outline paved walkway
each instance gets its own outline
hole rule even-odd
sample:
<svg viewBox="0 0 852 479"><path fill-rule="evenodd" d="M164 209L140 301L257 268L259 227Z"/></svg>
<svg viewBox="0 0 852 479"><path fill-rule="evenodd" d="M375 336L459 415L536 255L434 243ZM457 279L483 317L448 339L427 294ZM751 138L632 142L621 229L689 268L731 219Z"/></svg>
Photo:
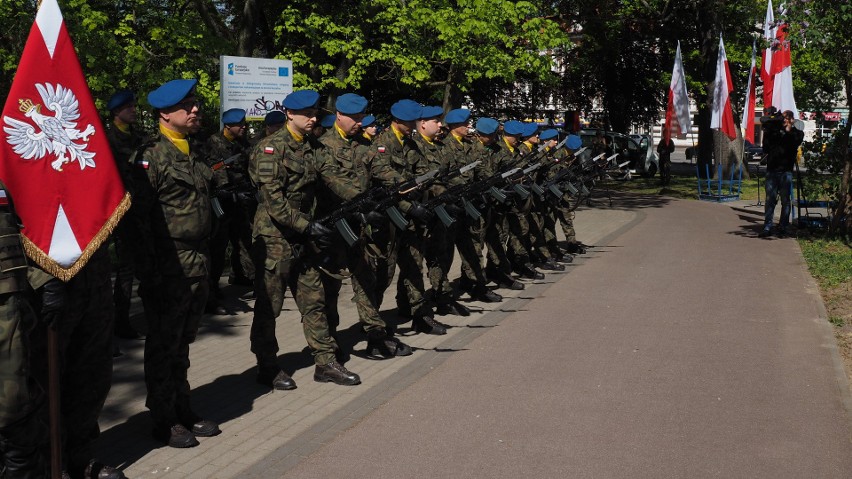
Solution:
<svg viewBox="0 0 852 479"><path fill-rule="evenodd" d="M312 368L293 303L288 299L278 325L282 362L300 386L296 391L270 392L254 383L253 357L248 350L251 300L234 300L232 307L246 309L235 316L206 318L198 342L193 345L190 378L197 411L222 423L223 434L186 451L162 447L150 438L141 371L142 341L123 342L126 355L115 362L115 383L103 415L100 457L108 463L123 466L128 477L208 478L313 477L851 477L852 467L849 390L816 286L807 273L796 240L758 240L759 218L719 204L652 197L620 196L613 207L578 211L577 228L581 240L596 247L564 272L550 275L496 306L468 303L480 311L468 318L444 317L453 327L447 336L410 335L404 339L418 350L410 357L376 362L354 355L346 367L360 374L364 384L350 388L312 382ZM359 341L354 308L343 300L341 311L345 342Z"/></svg>

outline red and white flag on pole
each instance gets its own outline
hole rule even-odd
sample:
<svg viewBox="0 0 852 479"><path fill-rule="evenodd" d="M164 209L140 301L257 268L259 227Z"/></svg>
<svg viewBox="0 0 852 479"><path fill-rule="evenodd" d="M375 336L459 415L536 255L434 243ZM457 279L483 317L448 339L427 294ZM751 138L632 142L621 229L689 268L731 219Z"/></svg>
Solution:
<svg viewBox="0 0 852 479"><path fill-rule="evenodd" d="M103 128L56 0L44 0L38 11L2 113L3 131L0 135L0 177L10 193L23 224L24 245L29 257L47 271L65 281L74 276L107 238L130 204L130 196L125 191L110 150Z"/></svg>
<svg viewBox="0 0 852 479"><path fill-rule="evenodd" d="M736 138L736 127L734 123L730 97L733 90L731 75L722 39L720 36L719 52L717 61L716 76L714 83L714 89L711 122L711 128L720 129L732 140Z"/></svg>
<svg viewBox="0 0 852 479"><path fill-rule="evenodd" d="M756 99L756 45L754 45L753 50L751 64L746 92L745 103L743 110L741 125L744 139L754 144L755 117Z"/></svg>
<svg viewBox="0 0 852 479"><path fill-rule="evenodd" d="M798 118L798 112L794 97L792 75L792 64L790 42L786 39L787 29L787 23L779 25L776 29L776 46L773 50L771 69L774 74L772 96L772 106L774 106L780 111L790 110L794 113L794 117Z"/></svg>
<svg viewBox="0 0 852 479"><path fill-rule="evenodd" d="M663 138L668 142L672 135L679 136L685 136L691 130L691 119L689 109L689 100L686 86L680 46L678 42L672 76L670 84L666 114L666 122L663 134Z"/></svg>
<svg viewBox="0 0 852 479"><path fill-rule="evenodd" d="M776 29L774 21L774 15L771 0L768 1L766 14L764 22L764 39L768 45L762 52L761 70L760 74L763 85L763 102L764 108L772 106L775 73L772 66L773 60L773 51L772 46L776 40Z"/></svg>

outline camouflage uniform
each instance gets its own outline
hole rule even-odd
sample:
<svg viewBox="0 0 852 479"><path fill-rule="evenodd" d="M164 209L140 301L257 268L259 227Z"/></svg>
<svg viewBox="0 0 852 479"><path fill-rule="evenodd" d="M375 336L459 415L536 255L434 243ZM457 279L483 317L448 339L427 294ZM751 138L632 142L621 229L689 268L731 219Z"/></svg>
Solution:
<svg viewBox="0 0 852 479"><path fill-rule="evenodd" d="M400 314L406 316L432 315L425 301L424 295L425 289L422 270L423 260L422 250L424 233L422 226L410 224L406 229L398 233L397 239L390 239L387 249L387 283L381 282L381 265L378 271L377 298L382 297L393 276L396 264L401 268L397 282L397 303ZM392 126L377 136L365 158L365 163L371 173L374 183L388 187L414 178L428 171L426 161L414 141L407 137L398 138ZM407 214L413 205L410 201L403 199L398 204L400 210Z"/></svg>
<svg viewBox="0 0 852 479"><path fill-rule="evenodd" d="M146 405L151 411L155 428L167 428L182 422L191 422L190 387L187 378L189 363L189 346L195 339L208 293L208 277L210 266L208 243L213 225L210 191L212 173L197 153L199 146L190 142L190 155L183 154L167 137L160 133L137 152L134 170L136 193L131 210L134 217L135 237L139 239L136 246L136 270L140 281L139 294L144 306L148 330L145 348L145 377L148 393Z"/></svg>
<svg viewBox="0 0 852 479"><path fill-rule="evenodd" d="M317 365L324 366L334 361L337 344L330 334L326 313L325 294L321 273L316 264L324 258L314 255L305 235L315 207L315 184L319 178L339 197L351 197L359 192L354 185L340 183L337 178L323 177L316 166L324 161L320 156L328 154L321 143L309 135L299 140L285 127L260 142L251 154L249 173L260 194L260 202L253 226L257 297L251 331L251 351L256 354L259 370L278 370L277 358L278 346L275 334L275 322L281 311L286 287L289 282L302 317L304 333ZM293 246L298 248L300 254L295 254Z"/></svg>
<svg viewBox="0 0 852 479"><path fill-rule="evenodd" d="M114 265L115 279L113 295L115 307L115 320L116 328L131 332L133 331L129 321L129 313L131 301L134 274L133 269L133 253L131 249L134 240L128 236L130 232L128 226L129 218L123 218L116 227L112 239L115 245L116 261ZM106 135L120 176L127 191L133 193L131 173L131 157L145 139L130 126L129 132L124 132L113 123L107 126Z"/></svg>
<svg viewBox="0 0 852 479"><path fill-rule="evenodd" d="M512 269L507 255L505 243L501 236L505 216L510 213L510 206L498 204L490 199L486 201L484 215L483 240L487 246L487 255L488 265L486 269L492 273L507 276L511 274ZM509 169L513 162L508 150L500 146L498 140L487 146L479 141L473 142L471 161L482 161L480 167L484 178L490 177L495 174Z"/></svg>
<svg viewBox="0 0 852 479"><path fill-rule="evenodd" d="M27 265L19 234L18 220L9 203L0 203L0 297L0 473L4 471L11 477L45 477L44 462L39 453L39 447L47 436L46 425L37 412L45 401L41 389L30 374L32 360L37 359L32 353L31 341L35 339L32 333L35 322L35 317L24 293L27 287ZM0 187L5 193L5 187L0 181Z"/></svg>
<svg viewBox="0 0 852 479"><path fill-rule="evenodd" d="M254 268L251 256L251 223L258 205L248 175L248 157L250 150L249 143L241 139L229 140L220 132L211 136L207 141L205 155L209 167L236 154L242 155L236 162L219 169L213 173L213 182L216 195L224 213L218 220L216 230L210 241L211 257L210 287L211 293L218 291L219 280L224 270L226 260L227 244L231 244L230 264L232 282L254 279Z"/></svg>
<svg viewBox="0 0 852 479"><path fill-rule="evenodd" d="M458 228L455 222L448 228L438 219L434 217L430 224L424 243L424 254L427 266L428 277L432 287L432 298L439 305L448 303L452 301L452 290L447 276L453 262L455 240ZM443 172L458 168L457 160L455 155L450 154L443 141L436 139L430 142L418 134L415 140L427 163L427 171L437 168ZM444 193L449 186L454 186L465 183L463 179L456 177L445 183L441 182L434 183L428 190L427 196L434 198Z"/></svg>
<svg viewBox="0 0 852 479"><path fill-rule="evenodd" d="M531 255L539 262L551 262L552 256L547 244L547 236L546 232L548 211L546 202L531 191L529 200L530 208L527 216L529 228L527 244ZM540 173L546 166L547 159L544 154L538 152L535 145L525 142L518 147L523 160L523 167L530 166L541 162L541 168L531 174L533 181L540 182Z"/></svg>
<svg viewBox="0 0 852 479"><path fill-rule="evenodd" d="M564 201L559 202L554 208L556 214L567 242L571 244L577 243L573 222L575 213L570 207L568 195L563 196ZM565 168L569 166L573 160L572 154L567 149L561 149L555 154L554 159L559 165L551 169L553 175L557 174L560 168Z"/></svg>
<svg viewBox="0 0 852 479"><path fill-rule="evenodd" d="M75 475L80 474L94 457L93 446L95 440L99 435L98 419L110 389L112 373L112 344L114 309L111 291L111 267L107 245L102 245L90 258L84 267L65 285L65 302L61 314L51 327L55 328L58 339L58 353L60 368L61 425L62 429L64 469ZM48 389L46 325L40 321L35 329L32 342L33 358L41 358L33 363L33 373L42 385L44 392ZM41 310L42 286L48 281L55 280L50 274L31 266L29 273L29 281L35 293L31 302L37 310Z"/></svg>
<svg viewBox="0 0 852 479"><path fill-rule="evenodd" d="M532 206L532 199L528 198L524 200L517 196L513 195L513 205L504 216L500 236L503 243L507 245L507 254L514 270L518 270L525 265L530 263L530 237L530 224L528 219ZM511 156L510 166L523 169L528 166L526 157L529 153L528 149L524 151L525 145L519 144L512 152L503 142Z"/></svg>
<svg viewBox="0 0 852 479"><path fill-rule="evenodd" d="M461 260L461 281L472 287L477 286L484 287L487 282L485 278L482 262L484 229L487 212L483 207L480 211L484 216L474 220L466 214L460 214L456 219L459 224L455 240L455 244ZM446 154L451 158L451 162L456 168L477 160L471 156L475 145L465 138L458 138L451 134L445 143ZM483 164L471 170L466 172L458 178L465 183L472 183L482 178ZM470 198L475 203L479 203L477 199Z"/></svg>
<svg viewBox="0 0 852 479"><path fill-rule="evenodd" d="M337 243L340 251L345 251L343 260L347 265L352 275L351 280L358 317L366 332L386 329L386 323L380 318L379 309L380 302L376 296L376 272L372 266L377 260L371 252L376 251L371 239L372 229L351 223L354 232L359 233L359 242L350 247L338 236ZM332 129L329 133L323 136L321 141L326 147L329 154L322 156L318 168L323 176L342 176L349 182L357 186L360 193L370 188L370 176L364 164L362 157L369 145L368 139L358 135L352 138L345 138L337 129ZM339 325L339 315L337 311L338 297L342 282L338 279L327 277L326 286L326 296L329 324L334 333ZM317 217L323 217L341 205L336 195L323 186L318 193Z"/></svg>

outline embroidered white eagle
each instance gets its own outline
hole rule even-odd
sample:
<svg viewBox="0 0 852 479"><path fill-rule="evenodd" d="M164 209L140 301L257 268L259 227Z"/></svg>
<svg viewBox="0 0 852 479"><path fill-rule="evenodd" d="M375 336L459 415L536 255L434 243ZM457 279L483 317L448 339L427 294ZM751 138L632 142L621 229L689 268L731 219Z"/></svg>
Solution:
<svg viewBox="0 0 852 479"><path fill-rule="evenodd" d="M3 129L7 134L7 139L14 151L24 159L41 159L48 153L54 154L57 158L50 163L51 167L60 172L64 164L74 161L78 161L81 171L87 167L95 167L94 152L87 151L89 137L95 132L94 126L90 124L81 132L77 127L77 121L80 117L78 100L72 91L57 83L55 88L50 83L34 85L48 109L54 112L54 116L48 116L41 113L41 104L35 104L30 100L19 100L21 111L36 124L35 125L4 115L5 125ZM79 139L83 143L75 143ZM41 131L36 131L37 126Z"/></svg>

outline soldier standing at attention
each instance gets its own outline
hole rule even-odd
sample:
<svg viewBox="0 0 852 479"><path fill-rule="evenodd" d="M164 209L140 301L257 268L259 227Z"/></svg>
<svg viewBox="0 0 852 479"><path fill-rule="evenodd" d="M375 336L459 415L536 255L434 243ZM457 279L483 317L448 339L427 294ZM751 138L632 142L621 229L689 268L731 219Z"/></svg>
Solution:
<svg viewBox="0 0 852 479"><path fill-rule="evenodd" d="M184 79L167 82L147 95L159 127L158 134L137 152L134 170L136 191L131 211L134 216L137 260L136 267L140 282L139 293L145 309L148 331L145 349L145 379L148 393L146 403L152 414L154 437L172 447L192 447L198 445L197 436L213 436L220 433L218 425L211 421L202 419L192 411L187 373L189 366L189 346L195 339L208 294L209 256L209 239L212 232L212 210L209 197L212 173L198 153L199 147L188 140L187 136L199 130L199 103L193 91L197 81Z"/></svg>
<svg viewBox="0 0 852 479"><path fill-rule="evenodd" d="M259 188L260 202L253 227L257 297L251 331L251 350L256 355L258 367L257 383L284 390L295 389L297 384L280 367L277 360L278 345L275 334L275 322L281 311L286 287L289 282L302 317L304 333L316 364L314 381L350 385L360 384L359 376L349 371L335 359L336 342L330 334L326 312L325 295L319 267L329 256L334 232L313 220L316 184L319 179L340 198L350 198L358 193L357 186L341 183L339 178L322 176L316 167L327 153L324 146L310 134L316 123L319 94L312 90L301 90L289 94L284 100L287 118L285 127L259 143L252 152L249 171L252 181Z"/></svg>
<svg viewBox="0 0 852 479"><path fill-rule="evenodd" d="M377 212L371 212L364 215L363 225L351 225L360 240L349 248L338 236L336 244L345 254L341 255L352 275L352 286L359 319L368 337L367 358L378 359L412 355L411 348L397 339L389 332L386 324L379 314L378 301L376 297L376 271L371 267L372 243L371 236L374 230L389 226L383 215ZM370 188L371 179L361 157L369 146L369 141L359 135L368 102L366 98L353 93L346 93L337 98L335 105L337 111L335 121L330 130L321 140L328 151L319 167L322 174L343 176L343 180L358 186L358 191L363 192ZM342 281L324 274L329 325L334 336L339 323L337 304ZM322 217L339 207L341 203L338 197L325 188L320 188L316 216Z"/></svg>
<svg viewBox="0 0 852 479"><path fill-rule="evenodd" d="M210 241L211 255L210 292L205 312L216 314L227 314L228 312L218 301L222 296L219 287L219 280L224 270L228 243L231 244L230 264L232 268L228 283L246 286L253 285L254 269L250 253L251 249L251 223L257 206L248 176L248 157L250 146L245 137L246 133L245 111L241 109L230 109L223 113L222 120L224 126L222 132L210 136L206 143L206 160L209 166L216 169L213 173L213 181L217 199L223 214L218 218L217 229ZM225 166L222 162L226 160L232 161ZM238 155L238 160L229 160Z"/></svg>
<svg viewBox="0 0 852 479"><path fill-rule="evenodd" d="M376 120L375 116L371 115L367 115L362 119L361 126L363 131L362 136L365 139L371 144L374 139L378 133L378 129L376 124Z"/></svg>
<svg viewBox="0 0 852 479"><path fill-rule="evenodd" d="M133 194L131 179L131 157L144 140L143 136L136 131L137 111L135 94L128 90L121 90L112 95L107 103L107 108L114 120L106 126L106 135L120 176L127 191ZM133 254L130 249L133 239L128 237L128 222L132 220L127 218L119 222L113 233L113 240L115 245L116 261L114 265L115 277L113 292L115 307L115 336L125 339L136 339L140 336L130 323L129 316L134 275L133 268Z"/></svg>
<svg viewBox="0 0 852 479"><path fill-rule="evenodd" d="M463 316L470 316L470 310L453 298L448 276L455 251L454 244L457 231L457 221L448 226L434 218L428 224L424 244L424 254L428 268L427 272L431 287L432 299L436 305L435 313L439 315L453 314ZM442 140L438 139L442 126L440 118L443 114L443 109L438 106L424 106L420 118L417 122L417 134L414 138L420 150L426 158L429 170L436 168L443 172L458 168L454 157L449 154ZM434 198L446 192L448 187L463 184L465 179L454 177L445 182L435 182L426 193ZM460 210L453 205L448 205L449 209Z"/></svg>
<svg viewBox="0 0 852 479"><path fill-rule="evenodd" d="M488 289L482 262L483 252L484 216L474 219L462 212L456 219L459 223L455 240L455 245L458 250L461 261L461 269L462 275L459 280L459 288L463 291L468 292L472 299L488 303L498 302L502 300L502 296ZM457 166L462 166L476 160L471 159L473 144L469 138L469 129L470 109L454 109L447 113L444 119L449 129L449 134L445 142L445 152L451 159L451 163ZM474 182L481 173L485 167L481 165L473 170L467 172L462 176L462 180L468 183ZM481 215L486 213L480 210Z"/></svg>
<svg viewBox="0 0 852 479"><path fill-rule="evenodd" d="M417 332L439 335L446 334L446 326L434 320L434 315L424 298L425 288L423 278L423 228L432 215L427 209L413 200L401 199L398 204L400 210L415 221L386 242L387 264L380 264L377 268L377 298L381 299L392 278L397 263L400 269L397 286L398 315L412 320L412 328ZM428 166L422 154L411 137L416 128L416 121L421 118L422 106L412 100L405 99L394 103L390 110L393 119L389 128L376 137L365 159L365 164L369 167L374 184L391 187L426 173ZM386 273L384 282L382 277L383 269Z"/></svg>

